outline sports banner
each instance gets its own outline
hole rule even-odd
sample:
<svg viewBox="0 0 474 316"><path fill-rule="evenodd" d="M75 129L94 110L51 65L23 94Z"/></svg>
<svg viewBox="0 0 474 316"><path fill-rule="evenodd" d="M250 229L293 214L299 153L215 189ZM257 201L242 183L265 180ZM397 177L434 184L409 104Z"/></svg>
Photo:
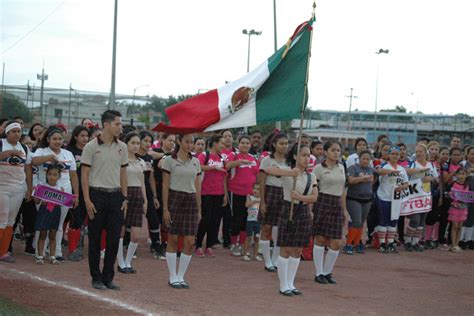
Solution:
<svg viewBox="0 0 474 316"><path fill-rule="evenodd" d="M418 213L422 213L429 212L432 208L432 199L431 194L430 187L429 183L424 184L420 179L414 180L409 180L409 187L399 192L394 191L392 196L391 211L391 220L397 220L401 216L406 216Z"/></svg>
<svg viewBox="0 0 474 316"><path fill-rule="evenodd" d="M452 197L456 200L467 203L474 203L474 192L472 191L461 191L454 189L452 189L451 192Z"/></svg>
<svg viewBox="0 0 474 316"><path fill-rule="evenodd" d="M57 190L48 186L42 185L37 185L33 194L33 196L39 199L44 201L53 203L62 206L68 207L72 208L75 196L66 192Z"/></svg>

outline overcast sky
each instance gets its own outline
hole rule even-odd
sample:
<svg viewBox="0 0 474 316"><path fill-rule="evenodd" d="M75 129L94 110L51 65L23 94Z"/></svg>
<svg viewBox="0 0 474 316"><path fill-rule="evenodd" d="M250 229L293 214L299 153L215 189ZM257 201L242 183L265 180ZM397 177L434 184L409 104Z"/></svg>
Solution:
<svg viewBox="0 0 474 316"><path fill-rule="evenodd" d="M353 103L353 109L373 111L375 103L376 70L379 63L379 109L404 105L411 111L452 114L462 112L474 115L473 89L474 85L474 0L438 0L318 0L317 4L309 84L309 106L313 109L348 110L350 87L358 97ZM179 0L171 1L149 0L119 0L116 93L132 94L135 87L148 85L137 90L137 95L155 94L159 96L197 93L199 89L216 88L243 75L247 65L247 36L242 34L242 29L254 29L262 32L261 36L251 36L250 67L256 67L274 52L273 21L273 0ZM7 49L59 6L57 10L41 25L14 47L0 55L1 62L5 62L5 85L39 83L36 79L44 60L48 87L68 88L70 81L75 89L107 92L110 88L113 16L114 0L0 0L0 53ZM311 16L312 0L277 0L277 21L278 47L282 46L291 35L296 26ZM375 54L380 48L389 49L389 54Z"/></svg>

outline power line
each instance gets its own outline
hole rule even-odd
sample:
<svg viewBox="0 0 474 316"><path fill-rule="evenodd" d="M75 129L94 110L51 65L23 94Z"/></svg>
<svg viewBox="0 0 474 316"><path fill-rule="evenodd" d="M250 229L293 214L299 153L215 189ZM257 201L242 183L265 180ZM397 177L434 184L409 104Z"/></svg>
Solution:
<svg viewBox="0 0 474 316"><path fill-rule="evenodd" d="M11 45L0 53L0 55L3 55L18 44L29 35L33 32L40 26L45 22L49 19L48 18L52 16L67 0L64 0L52 11L42 20L30 30L22 36L16 41Z"/></svg>

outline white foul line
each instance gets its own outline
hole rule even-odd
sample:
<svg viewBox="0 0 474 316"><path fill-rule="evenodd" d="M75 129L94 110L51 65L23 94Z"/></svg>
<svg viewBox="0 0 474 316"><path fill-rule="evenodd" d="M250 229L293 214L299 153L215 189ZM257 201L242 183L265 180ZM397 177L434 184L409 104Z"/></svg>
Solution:
<svg viewBox="0 0 474 316"><path fill-rule="evenodd" d="M95 299L101 301L108 303L114 306L118 306L124 309L126 309L135 313L145 315L156 315L152 313L142 309L111 298L104 297L77 287L72 286L65 284L59 283L40 277L34 275L30 273L13 269L8 269L8 271L14 272L18 274L23 275L35 280L48 284L48 285L61 287L75 292L80 295L90 297Z"/></svg>

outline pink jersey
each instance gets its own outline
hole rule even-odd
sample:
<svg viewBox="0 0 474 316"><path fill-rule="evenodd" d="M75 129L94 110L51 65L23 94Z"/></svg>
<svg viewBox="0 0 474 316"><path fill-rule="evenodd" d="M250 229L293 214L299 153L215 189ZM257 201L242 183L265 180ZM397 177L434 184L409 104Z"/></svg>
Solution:
<svg viewBox="0 0 474 316"><path fill-rule="evenodd" d="M243 196L247 195L252 194L252 185L256 182L257 176L259 172L259 165L253 156L249 154L235 153L231 153L227 158L227 162L235 161L240 160L248 160L252 162L247 165L242 165L234 168L232 175L228 182L228 190L235 194Z"/></svg>
<svg viewBox="0 0 474 316"><path fill-rule="evenodd" d="M227 172L216 170L210 170L208 171L204 171L203 179L201 187L201 195L224 195L224 183ZM202 152L204 153L199 154L198 158L202 167L204 165L211 166L215 166L224 169L224 161L221 155L207 152ZM205 163L207 154L209 155L207 163Z"/></svg>
<svg viewBox="0 0 474 316"><path fill-rule="evenodd" d="M447 163L442 166L442 174L448 174L458 170L458 169L462 167L458 164L455 164ZM452 185L457 179L458 178L454 175L448 182L448 185Z"/></svg>
<svg viewBox="0 0 474 316"><path fill-rule="evenodd" d="M308 167L306 169L310 174L316 166L317 164L317 158L312 154L310 154L310 159L308 165Z"/></svg>
<svg viewBox="0 0 474 316"><path fill-rule="evenodd" d="M222 159L223 157L224 161L226 161L228 156L232 153L234 153L238 152L237 149L233 148L229 149L224 148L221 153Z"/></svg>

